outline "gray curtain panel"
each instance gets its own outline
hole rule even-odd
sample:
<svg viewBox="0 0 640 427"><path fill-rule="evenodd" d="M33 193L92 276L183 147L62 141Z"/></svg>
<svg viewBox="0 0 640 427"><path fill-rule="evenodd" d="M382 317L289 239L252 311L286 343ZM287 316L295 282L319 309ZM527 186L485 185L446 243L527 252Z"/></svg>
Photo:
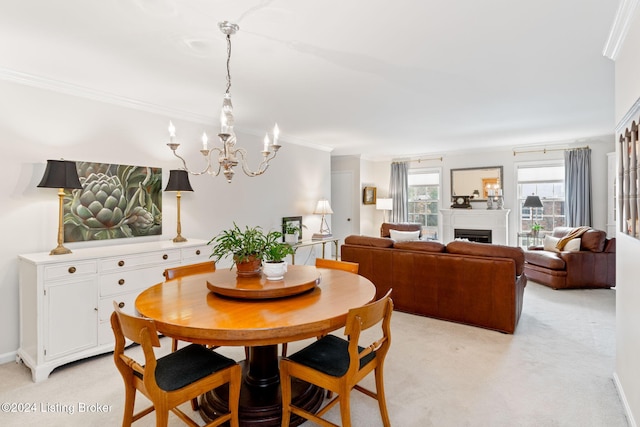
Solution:
<svg viewBox="0 0 640 427"><path fill-rule="evenodd" d="M592 226L592 200L591 165L591 150L589 147L565 151L565 203L566 225L570 227L585 226Z"/></svg>
<svg viewBox="0 0 640 427"><path fill-rule="evenodd" d="M389 190L392 201L392 209L390 217L390 222L397 223L407 222L408 216L408 163L404 162L393 162L391 165L391 173Z"/></svg>

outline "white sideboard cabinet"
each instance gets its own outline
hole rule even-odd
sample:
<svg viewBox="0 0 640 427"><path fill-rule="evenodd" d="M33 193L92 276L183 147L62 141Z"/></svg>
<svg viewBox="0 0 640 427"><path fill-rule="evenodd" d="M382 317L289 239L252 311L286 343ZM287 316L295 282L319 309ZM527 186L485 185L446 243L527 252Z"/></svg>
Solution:
<svg viewBox="0 0 640 427"><path fill-rule="evenodd" d="M163 271L169 267L203 262L209 259L210 249L204 240L191 240L181 243L166 241L137 243L94 248L74 249L72 254L51 256L48 252L19 255L20 328L20 347L16 357L31 369L33 382L45 380L53 369L70 362L114 350L114 341L110 320L114 300L126 312L135 313L134 300L143 290L164 280Z"/></svg>

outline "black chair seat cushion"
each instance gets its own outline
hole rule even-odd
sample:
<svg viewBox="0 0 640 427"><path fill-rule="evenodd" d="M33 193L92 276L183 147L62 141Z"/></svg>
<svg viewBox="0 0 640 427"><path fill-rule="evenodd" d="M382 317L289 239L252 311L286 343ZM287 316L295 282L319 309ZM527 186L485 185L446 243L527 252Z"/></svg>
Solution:
<svg viewBox="0 0 640 427"><path fill-rule="evenodd" d="M349 342L333 335L327 335L288 357L292 361L304 365L331 376L338 377L345 375L349 367L349 355L348 350ZM360 361L360 369L375 358L375 351L363 357ZM359 352L363 352L364 348L358 346Z"/></svg>
<svg viewBox="0 0 640 427"><path fill-rule="evenodd" d="M204 347L196 344L191 344L167 355L157 360L157 363L155 375L157 384L162 390L169 391L177 390L225 368L232 366L236 363L233 359L228 358ZM143 377L139 373L135 372L136 376Z"/></svg>

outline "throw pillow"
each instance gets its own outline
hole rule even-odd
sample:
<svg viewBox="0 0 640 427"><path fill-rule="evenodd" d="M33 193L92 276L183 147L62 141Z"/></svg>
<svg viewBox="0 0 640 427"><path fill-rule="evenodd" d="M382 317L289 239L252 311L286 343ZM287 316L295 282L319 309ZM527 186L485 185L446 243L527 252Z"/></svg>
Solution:
<svg viewBox="0 0 640 427"><path fill-rule="evenodd" d="M543 244L544 250L554 252L559 252L559 251L556 246L558 242L560 239L549 235L545 235Z"/></svg>
<svg viewBox="0 0 640 427"><path fill-rule="evenodd" d="M418 240L420 232L419 230L415 231L402 231L390 229L390 238L395 241L405 241Z"/></svg>
<svg viewBox="0 0 640 427"><path fill-rule="evenodd" d="M579 238L575 238L566 243L563 250L565 251L572 252L576 252L580 251L581 245L581 239Z"/></svg>

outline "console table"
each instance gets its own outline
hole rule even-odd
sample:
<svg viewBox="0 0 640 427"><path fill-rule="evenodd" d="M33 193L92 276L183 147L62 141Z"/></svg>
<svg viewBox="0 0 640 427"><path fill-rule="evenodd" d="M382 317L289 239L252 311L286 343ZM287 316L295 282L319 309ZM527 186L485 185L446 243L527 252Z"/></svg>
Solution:
<svg viewBox="0 0 640 427"><path fill-rule="evenodd" d="M322 245L322 258L325 258L325 247L326 243L331 242L335 245L335 250L334 255L336 260L338 260L339 242L339 238L327 238L323 239L311 240L299 242L291 246L295 252L291 255L292 259L292 264L295 264L295 253L299 248L308 246L312 246L320 244Z"/></svg>
<svg viewBox="0 0 640 427"><path fill-rule="evenodd" d="M109 320L115 299L124 311L135 313L134 302L140 292L164 279L164 270L169 267L207 261L210 251L205 240L190 240L182 243L167 241L125 244L91 248L76 249L70 254L51 256L48 252L19 255L20 341L17 358L31 369L33 382L45 380L54 368L70 362L114 350L114 339Z"/></svg>

